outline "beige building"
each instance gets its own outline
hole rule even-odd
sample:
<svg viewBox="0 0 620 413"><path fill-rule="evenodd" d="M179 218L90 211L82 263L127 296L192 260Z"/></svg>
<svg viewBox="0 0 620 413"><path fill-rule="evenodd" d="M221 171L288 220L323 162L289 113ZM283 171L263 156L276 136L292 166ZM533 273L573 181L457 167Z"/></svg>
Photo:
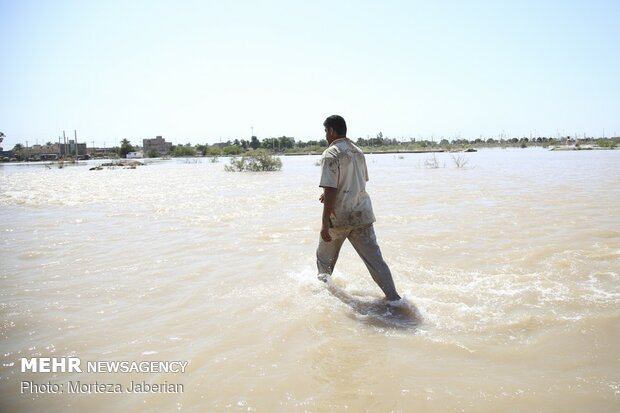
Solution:
<svg viewBox="0 0 620 413"><path fill-rule="evenodd" d="M162 136L158 136L153 139L143 139L143 152L146 156L153 151L157 152L161 155L167 155L170 151L173 144L164 140Z"/></svg>
<svg viewBox="0 0 620 413"><path fill-rule="evenodd" d="M56 143L49 145L40 145L36 144L26 149L25 152L26 156L33 158L53 158L55 154L56 157L71 156L75 156L77 151L77 156L83 156L87 154L86 143L77 143L73 140L69 140L67 144L62 144Z"/></svg>
<svg viewBox="0 0 620 413"><path fill-rule="evenodd" d="M37 144L33 145L27 149L27 156L34 156L46 154L53 154L60 155L59 144L57 143L50 145L39 145Z"/></svg>

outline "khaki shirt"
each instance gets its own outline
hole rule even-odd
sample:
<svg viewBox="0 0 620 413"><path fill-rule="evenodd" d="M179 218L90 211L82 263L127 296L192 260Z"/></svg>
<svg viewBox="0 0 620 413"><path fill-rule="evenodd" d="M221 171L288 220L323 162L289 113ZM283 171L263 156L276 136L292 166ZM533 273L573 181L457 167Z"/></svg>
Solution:
<svg viewBox="0 0 620 413"><path fill-rule="evenodd" d="M368 180L368 173L364 155L362 151L348 139L342 138L335 141L323 152L321 160L321 172L320 187L329 187L338 189L335 206L335 217L332 213L330 220L333 227L361 226L373 223L375 219L370 198L365 189L365 184Z"/></svg>

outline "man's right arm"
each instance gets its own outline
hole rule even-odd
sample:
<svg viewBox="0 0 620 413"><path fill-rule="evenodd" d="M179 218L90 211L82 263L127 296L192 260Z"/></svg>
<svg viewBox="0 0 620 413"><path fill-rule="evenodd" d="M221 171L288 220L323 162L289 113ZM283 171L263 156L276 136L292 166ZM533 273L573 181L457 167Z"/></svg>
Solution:
<svg viewBox="0 0 620 413"><path fill-rule="evenodd" d="M323 194L320 199L323 204L323 208L321 232L322 239L327 242L331 241L331 237L329 234L330 220L330 216L335 213L335 208L337 193L339 170L339 165L337 157L333 154L325 151L321 159L321 178L319 186L323 187Z"/></svg>

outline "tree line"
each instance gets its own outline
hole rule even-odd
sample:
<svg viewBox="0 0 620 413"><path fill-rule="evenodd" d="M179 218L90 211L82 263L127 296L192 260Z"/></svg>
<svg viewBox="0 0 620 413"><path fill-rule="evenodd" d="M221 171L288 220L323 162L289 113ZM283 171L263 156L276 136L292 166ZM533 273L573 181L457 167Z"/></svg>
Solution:
<svg viewBox="0 0 620 413"><path fill-rule="evenodd" d="M492 138L484 139L480 138L472 139L457 138L450 140L443 138L441 140L429 139L402 141L384 136L380 131L375 137L351 139L359 146L366 150L402 150L455 149L493 147L520 147L537 146L546 147L564 144L581 145L591 144L603 147L614 148L620 144L620 137L607 139L597 138L574 138L570 137L556 138L544 137L530 138L526 137L518 138ZM275 153L310 152L320 152L327 147L326 139L303 141L296 141L295 138L286 136L266 138L259 141L254 135L251 140L237 139L220 144L208 145L193 145L189 143L182 145L173 146L170 153L171 156L193 156L197 155L212 156L225 156L238 155L249 150L264 149Z"/></svg>
<svg viewBox="0 0 620 413"><path fill-rule="evenodd" d="M620 143L620 137L608 138L576 138L568 136L560 138L542 137L530 138L526 137L518 138L478 138L470 140L459 137L451 140L443 138L439 140L431 139L412 139L405 141L386 137L380 132L374 137L352 139L356 144L366 150L414 150L453 149L491 147L506 147L551 146L563 144L570 144L577 145L590 144L608 148L616 148ZM285 153L298 152L305 153L322 151L328 145L325 139L320 140L298 141L292 137L283 136L260 139L253 135L250 140L236 139L217 144L195 144L173 145L167 155L175 157L204 156L233 156L242 154L250 150L262 149L275 153ZM136 149L128 139L123 139L120 146L111 148L109 152L123 158ZM13 149L14 156L19 159L26 157L25 149L23 145L17 143ZM160 157L160 153L156 151L142 154L146 157Z"/></svg>

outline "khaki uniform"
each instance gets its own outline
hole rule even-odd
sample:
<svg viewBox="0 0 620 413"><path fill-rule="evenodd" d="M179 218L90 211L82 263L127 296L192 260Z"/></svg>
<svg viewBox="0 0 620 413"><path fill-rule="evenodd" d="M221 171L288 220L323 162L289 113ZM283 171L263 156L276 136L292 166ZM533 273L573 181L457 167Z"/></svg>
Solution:
<svg viewBox="0 0 620 413"><path fill-rule="evenodd" d="M321 160L321 172L320 187L329 187L337 189L335 208L335 214L330 215L330 233L332 241L326 242L320 238L317 253L317 265L319 274L332 274L342 245L345 239L349 240L366 265L373 279L389 299L398 296L394 286L392 275L383 258L375 236L373 225L375 219L370 198L365 189L365 185L368 180L368 172L363 152L348 139L343 138L335 141L323 152Z"/></svg>

